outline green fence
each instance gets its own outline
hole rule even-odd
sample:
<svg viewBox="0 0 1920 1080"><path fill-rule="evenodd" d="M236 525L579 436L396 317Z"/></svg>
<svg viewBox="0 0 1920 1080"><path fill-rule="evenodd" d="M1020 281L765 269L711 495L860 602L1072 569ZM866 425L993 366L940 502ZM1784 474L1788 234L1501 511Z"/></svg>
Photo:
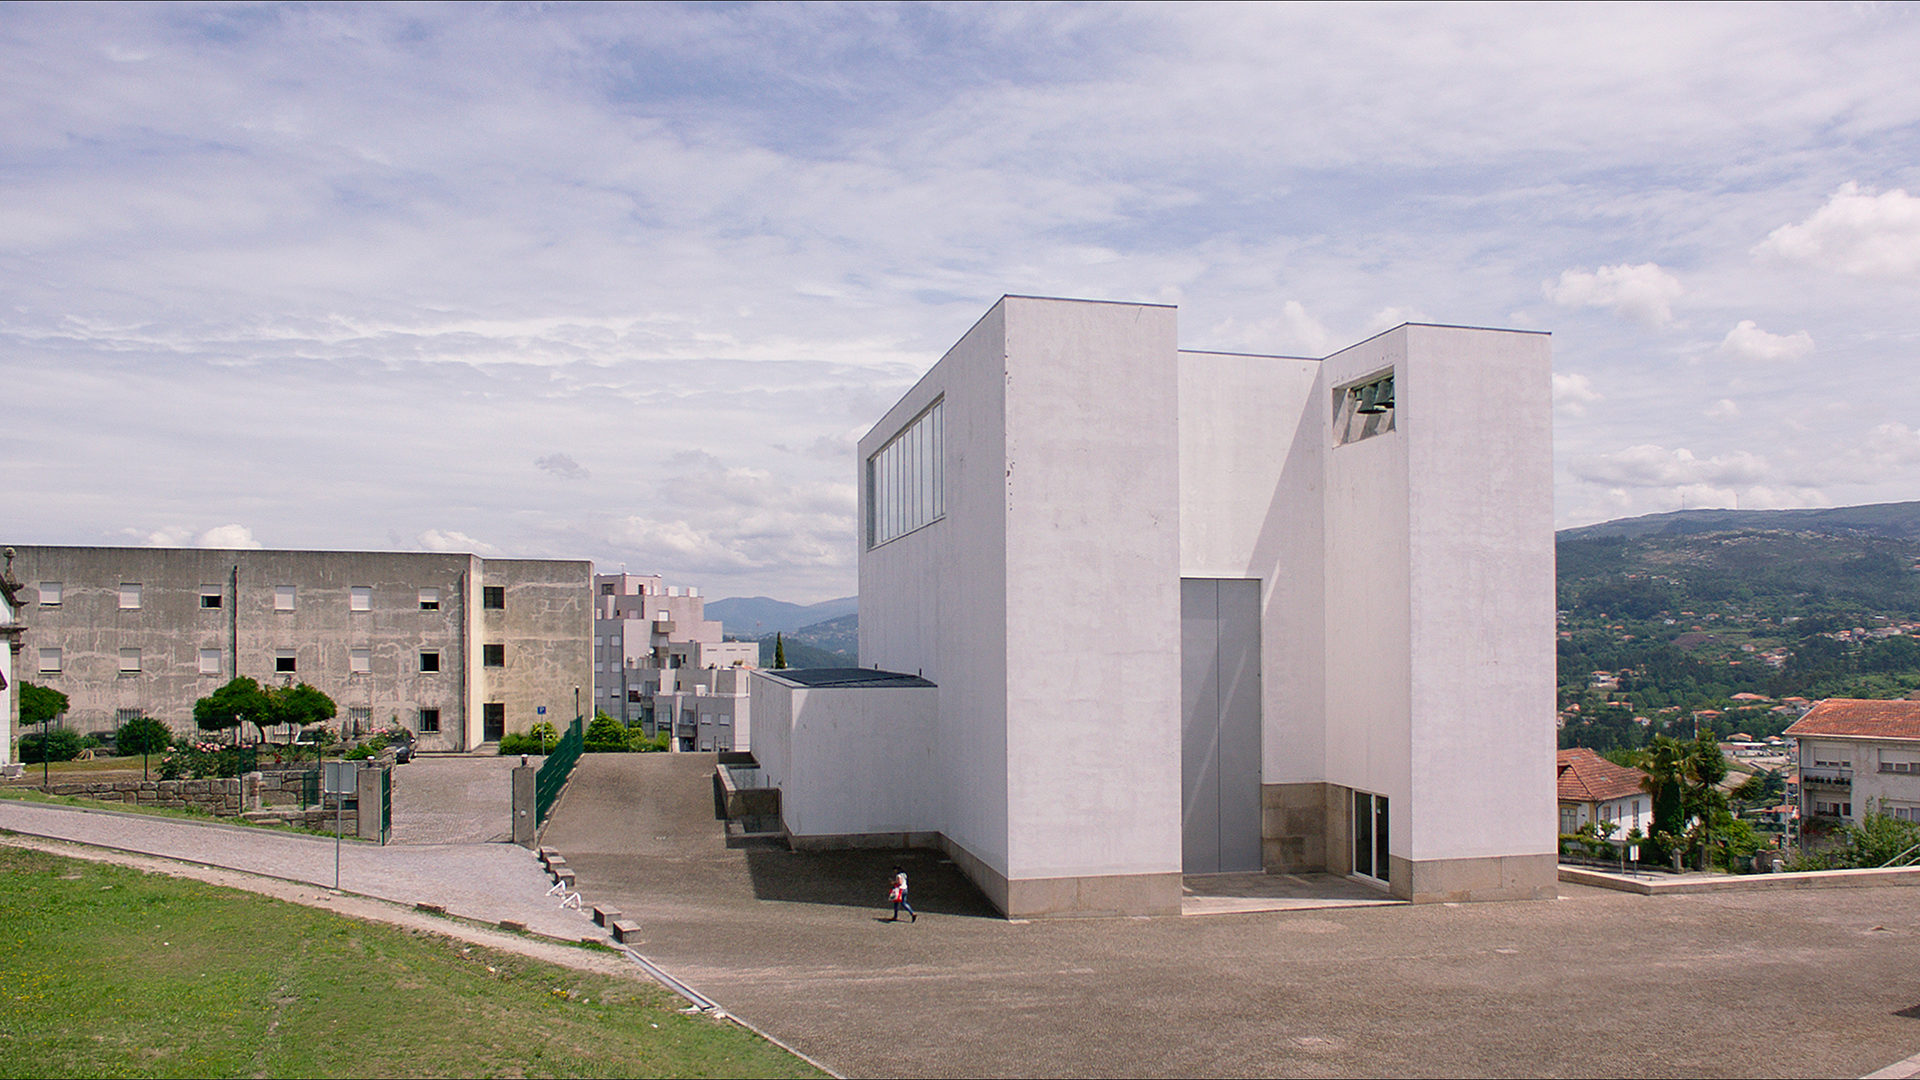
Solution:
<svg viewBox="0 0 1920 1080"><path fill-rule="evenodd" d="M551 807L565 785L573 768L583 751L584 727L582 717L576 716L557 745L536 774L535 795L536 809L535 822L537 827L545 822Z"/></svg>

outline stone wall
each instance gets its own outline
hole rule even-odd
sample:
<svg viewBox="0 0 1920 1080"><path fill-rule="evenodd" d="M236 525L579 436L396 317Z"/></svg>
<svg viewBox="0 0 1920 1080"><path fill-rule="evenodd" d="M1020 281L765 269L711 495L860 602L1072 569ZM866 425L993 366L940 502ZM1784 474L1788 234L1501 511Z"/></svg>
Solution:
<svg viewBox="0 0 1920 1080"><path fill-rule="evenodd" d="M259 809L285 807L300 808L307 777L318 768L312 764L303 764L296 769L266 770L250 775L258 779L256 800L246 809Z"/></svg>
<svg viewBox="0 0 1920 1080"><path fill-rule="evenodd" d="M201 810L219 816L235 816L258 806L260 774L249 774L240 778L185 780L112 780L53 784L43 789L51 794L74 796L105 802L118 802L137 805Z"/></svg>

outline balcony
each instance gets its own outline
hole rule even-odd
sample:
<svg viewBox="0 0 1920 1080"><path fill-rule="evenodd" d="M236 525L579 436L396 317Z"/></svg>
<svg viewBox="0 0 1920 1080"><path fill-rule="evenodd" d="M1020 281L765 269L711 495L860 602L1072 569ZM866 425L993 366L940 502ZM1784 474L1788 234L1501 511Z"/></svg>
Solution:
<svg viewBox="0 0 1920 1080"><path fill-rule="evenodd" d="M1847 768L1806 766L1801 768L1801 781L1803 785L1845 788L1851 789L1852 779L1852 770Z"/></svg>

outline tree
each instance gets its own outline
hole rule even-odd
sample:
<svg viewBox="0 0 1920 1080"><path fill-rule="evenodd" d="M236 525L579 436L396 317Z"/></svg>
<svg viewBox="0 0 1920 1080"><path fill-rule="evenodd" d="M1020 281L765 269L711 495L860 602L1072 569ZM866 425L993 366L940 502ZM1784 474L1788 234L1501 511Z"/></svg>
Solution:
<svg viewBox="0 0 1920 1080"><path fill-rule="evenodd" d="M29 725L50 723L68 710L70 703L67 695L57 690L22 680L20 684L19 707L21 723Z"/></svg>
<svg viewBox="0 0 1920 1080"><path fill-rule="evenodd" d="M150 754L167 749L171 745L172 735L170 729L163 723L150 717L142 715L131 718L118 729L115 739L116 746L119 752L128 754L137 753L143 757L143 780L148 776L148 759Z"/></svg>
<svg viewBox="0 0 1920 1080"><path fill-rule="evenodd" d="M1703 729L1693 741L1685 745L1684 766L1683 771L1685 780L1682 803L1685 816L1696 823L1689 835L1690 841L1700 849L1703 863L1708 848L1723 834L1723 822L1730 819L1727 808L1727 795L1718 785L1727 776L1728 768L1724 754L1711 732Z"/></svg>
<svg viewBox="0 0 1920 1080"><path fill-rule="evenodd" d="M242 676L236 678L195 702L193 712L196 725L204 731L221 731L239 727L244 721L260 724L272 707L266 693L253 678Z"/></svg>
<svg viewBox="0 0 1920 1080"><path fill-rule="evenodd" d="M602 710L597 712L584 734L584 750L588 752L626 752L630 749L628 728L619 720Z"/></svg>
<svg viewBox="0 0 1920 1080"><path fill-rule="evenodd" d="M1641 752L1639 767L1648 774L1643 786L1651 796L1652 810L1649 837L1651 853L1656 861L1664 861L1670 853L1670 846L1684 834L1686 817L1683 804L1686 746L1667 735L1655 735L1650 744Z"/></svg>
<svg viewBox="0 0 1920 1080"><path fill-rule="evenodd" d="M266 727L285 724L299 729L330 720L338 713L335 702L327 695L308 684L302 683L294 686L270 688L264 691L268 706L262 714L251 719L260 729L264 741Z"/></svg>
<svg viewBox="0 0 1920 1080"><path fill-rule="evenodd" d="M773 663L773 668L778 669L783 669L787 667L782 635L777 631Z"/></svg>

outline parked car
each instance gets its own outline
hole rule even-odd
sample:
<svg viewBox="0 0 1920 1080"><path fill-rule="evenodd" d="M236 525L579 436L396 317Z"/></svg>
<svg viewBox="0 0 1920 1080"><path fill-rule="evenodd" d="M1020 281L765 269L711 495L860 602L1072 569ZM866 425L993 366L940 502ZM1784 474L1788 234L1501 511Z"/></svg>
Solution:
<svg viewBox="0 0 1920 1080"><path fill-rule="evenodd" d="M385 735L388 748L394 750L397 764L408 764L413 759L415 752L415 739L412 731L402 728Z"/></svg>

